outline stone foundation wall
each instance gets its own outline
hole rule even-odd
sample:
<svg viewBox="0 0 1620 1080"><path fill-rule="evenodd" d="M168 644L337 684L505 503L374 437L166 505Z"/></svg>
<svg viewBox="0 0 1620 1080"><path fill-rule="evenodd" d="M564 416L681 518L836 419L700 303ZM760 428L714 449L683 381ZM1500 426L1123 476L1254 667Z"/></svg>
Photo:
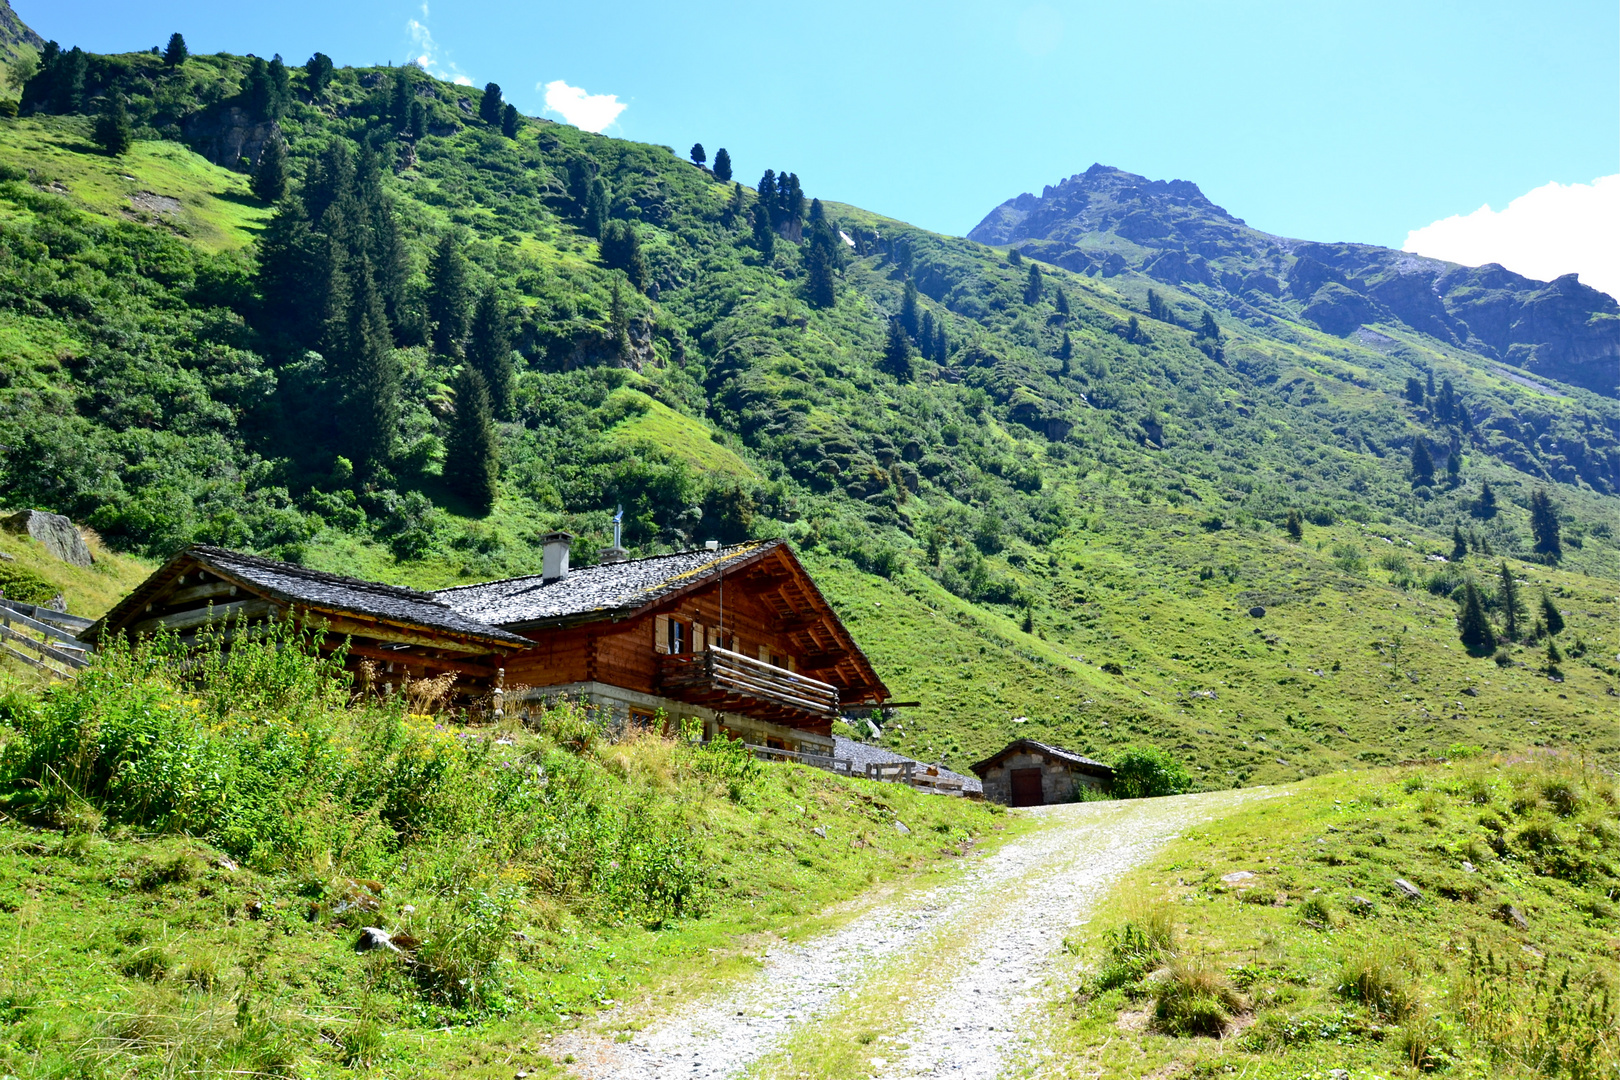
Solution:
<svg viewBox="0 0 1620 1080"><path fill-rule="evenodd" d="M1102 778L1079 772L1068 764L1032 752L1020 752L1009 757L991 768L983 779L984 797L989 801L1010 805L1012 801L1012 772L1017 769L1038 768L1042 770L1043 801L1046 805L1077 801L1080 786L1101 792L1106 785Z"/></svg>

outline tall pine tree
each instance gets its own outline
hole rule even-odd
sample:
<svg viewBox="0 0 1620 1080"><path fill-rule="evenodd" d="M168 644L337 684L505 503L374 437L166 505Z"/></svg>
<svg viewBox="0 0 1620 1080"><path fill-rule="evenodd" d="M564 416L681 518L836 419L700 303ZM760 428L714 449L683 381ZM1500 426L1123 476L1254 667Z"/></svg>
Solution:
<svg viewBox="0 0 1620 1080"><path fill-rule="evenodd" d="M914 368L911 343L906 332L897 319L891 319L888 324L886 341L880 364L881 369L904 384L910 382L914 374Z"/></svg>
<svg viewBox="0 0 1620 1080"><path fill-rule="evenodd" d="M704 167L707 160L707 155L705 149L701 143L694 143L690 153L690 158L693 163L700 168Z"/></svg>
<svg viewBox="0 0 1620 1080"><path fill-rule="evenodd" d="M171 35L163 55L164 64L171 69L177 68L189 58L189 50L182 34L176 32Z"/></svg>
<svg viewBox="0 0 1620 1080"><path fill-rule="evenodd" d="M631 284L640 292L646 292L650 279L649 267L641 246L640 234L632 223L615 221L608 223L600 242L600 253L603 265L610 269L623 270Z"/></svg>
<svg viewBox="0 0 1620 1080"><path fill-rule="evenodd" d="M1465 582L1463 600L1458 617L1459 638L1466 649L1473 655L1485 655L1495 649L1497 643L1493 630L1487 617L1479 590L1471 578Z"/></svg>
<svg viewBox="0 0 1620 1080"><path fill-rule="evenodd" d="M507 329L507 315L492 284L480 297L475 307L466 349L466 361L484 380L489 401L489 407L495 418L508 421L515 418L514 403L515 375L512 360L512 344Z"/></svg>
<svg viewBox="0 0 1620 1080"><path fill-rule="evenodd" d="M444 478L450 489L481 513L487 513L492 509L498 493L499 458L489 392L483 377L469 365L461 367L454 382L455 404L446 439Z"/></svg>
<svg viewBox="0 0 1620 1080"><path fill-rule="evenodd" d="M1498 578L1499 582L1497 604L1502 614L1503 636L1507 641L1517 641L1521 635L1520 623L1524 613L1524 607L1515 578L1504 560L1500 565Z"/></svg>
<svg viewBox="0 0 1620 1080"><path fill-rule="evenodd" d="M1540 597L1541 618L1548 634L1554 636L1560 633L1565 627L1565 621L1561 613L1547 592L1543 590Z"/></svg>
<svg viewBox="0 0 1620 1080"><path fill-rule="evenodd" d="M1412 481L1415 486L1427 486L1432 484L1434 477L1434 463L1425 439L1420 435L1414 438L1411 456L1411 473Z"/></svg>
<svg viewBox="0 0 1620 1080"><path fill-rule="evenodd" d="M732 181L732 167L730 155L723 146L717 152L714 160L713 173L716 179L724 183Z"/></svg>
<svg viewBox="0 0 1620 1080"><path fill-rule="evenodd" d="M94 141L110 156L120 156L128 151L133 141L133 129L122 93L114 91L107 95L94 127Z"/></svg>
<svg viewBox="0 0 1620 1080"><path fill-rule="evenodd" d="M1030 262L1024 297L1026 305L1033 305L1039 301L1043 292L1043 280L1038 264Z"/></svg>
<svg viewBox="0 0 1620 1080"><path fill-rule="evenodd" d="M399 419L401 372L393 350L383 303L374 282L369 261L363 257L345 274L341 255L333 260L333 273L345 279L332 290L326 346L327 371L338 392L338 404L342 419L341 441L349 458L367 474L388 462Z"/></svg>
<svg viewBox="0 0 1620 1080"><path fill-rule="evenodd" d="M263 201L271 203L279 202L287 192L288 178L285 144L277 133L264 143L251 182L251 187L255 195Z"/></svg>
<svg viewBox="0 0 1620 1080"><path fill-rule="evenodd" d="M1532 495L1530 501L1530 524L1534 540L1533 549L1546 563L1556 563L1562 558L1561 525L1559 513L1546 490L1539 487Z"/></svg>
<svg viewBox="0 0 1620 1080"><path fill-rule="evenodd" d="M460 243L454 233L446 233L440 240L431 259L428 270L427 315L432 328L432 344L436 354L456 358L469 328L468 309L470 292L465 262Z"/></svg>
<svg viewBox="0 0 1620 1080"><path fill-rule="evenodd" d="M323 53L315 52L305 66L306 83L312 97L319 99L324 96L334 72L334 64L330 57Z"/></svg>
<svg viewBox="0 0 1620 1080"><path fill-rule="evenodd" d="M819 308L831 308L836 302L837 270L838 262L837 240L823 217L812 223L805 256L806 296L810 303Z"/></svg>
<svg viewBox="0 0 1620 1080"><path fill-rule="evenodd" d="M911 337L916 338L919 328L918 291L913 281L908 279L904 285L900 310L898 318L901 326Z"/></svg>
<svg viewBox="0 0 1620 1080"><path fill-rule="evenodd" d="M771 206L762 198L753 208L753 237L755 246L759 252L763 263L769 265L773 262L776 234L771 219Z"/></svg>
<svg viewBox="0 0 1620 1080"><path fill-rule="evenodd" d="M1483 481L1481 487L1480 494L1473 504L1472 509L1473 515L1481 519L1488 520L1494 518L1497 513L1497 498L1494 491L1488 481Z"/></svg>
<svg viewBox="0 0 1620 1080"><path fill-rule="evenodd" d="M611 203L611 193L607 180L599 175L589 179L584 211L583 226L588 235L599 238L603 235L608 220Z"/></svg>
<svg viewBox="0 0 1620 1080"><path fill-rule="evenodd" d="M490 126L495 127L500 125L504 107L502 88L497 84L492 82L485 85L479 108L479 114L481 119Z"/></svg>
<svg viewBox="0 0 1620 1080"><path fill-rule="evenodd" d="M503 107L501 126L503 135L508 138L514 139L518 136L521 125L521 117L515 106L508 103Z"/></svg>

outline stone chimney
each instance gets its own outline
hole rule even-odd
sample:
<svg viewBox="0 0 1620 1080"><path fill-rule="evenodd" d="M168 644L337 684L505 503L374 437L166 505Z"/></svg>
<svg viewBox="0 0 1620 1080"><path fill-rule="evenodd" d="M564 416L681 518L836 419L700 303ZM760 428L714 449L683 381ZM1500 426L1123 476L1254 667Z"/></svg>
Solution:
<svg viewBox="0 0 1620 1080"><path fill-rule="evenodd" d="M617 545L600 549L597 556L598 565L625 562L628 558L629 552L624 548Z"/></svg>
<svg viewBox="0 0 1620 1080"><path fill-rule="evenodd" d="M567 578L569 571L570 548L575 536L567 532L559 531L546 534L540 538L543 549L543 566L542 583L547 584Z"/></svg>

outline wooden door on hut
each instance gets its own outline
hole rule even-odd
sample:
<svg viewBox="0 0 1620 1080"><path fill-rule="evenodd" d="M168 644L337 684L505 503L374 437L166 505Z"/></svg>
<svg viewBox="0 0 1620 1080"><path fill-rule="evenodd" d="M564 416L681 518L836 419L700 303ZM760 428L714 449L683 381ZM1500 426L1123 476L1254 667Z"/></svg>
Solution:
<svg viewBox="0 0 1620 1080"><path fill-rule="evenodd" d="M1044 798L1042 782L1042 770L1038 768L1022 768L1011 770L1011 805L1016 807L1044 805Z"/></svg>

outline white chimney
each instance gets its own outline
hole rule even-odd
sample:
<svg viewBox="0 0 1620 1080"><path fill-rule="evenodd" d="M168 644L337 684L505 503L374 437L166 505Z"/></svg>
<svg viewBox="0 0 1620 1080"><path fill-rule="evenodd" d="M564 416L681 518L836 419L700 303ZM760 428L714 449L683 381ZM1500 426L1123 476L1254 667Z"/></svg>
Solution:
<svg viewBox="0 0 1620 1080"><path fill-rule="evenodd" d="M569 562L571 546L574 536L567 532L559 531L546 534L541 537L543 549L543 566L542 583L546 584L566 578L569 573Z"/></svg>
<svg viewBox="0 0 1620 1080"><path fill-rule="evenodd" d="M707 540L704 545L705 550L710 551L717 551L720 545L718 540Z"/></svg>

